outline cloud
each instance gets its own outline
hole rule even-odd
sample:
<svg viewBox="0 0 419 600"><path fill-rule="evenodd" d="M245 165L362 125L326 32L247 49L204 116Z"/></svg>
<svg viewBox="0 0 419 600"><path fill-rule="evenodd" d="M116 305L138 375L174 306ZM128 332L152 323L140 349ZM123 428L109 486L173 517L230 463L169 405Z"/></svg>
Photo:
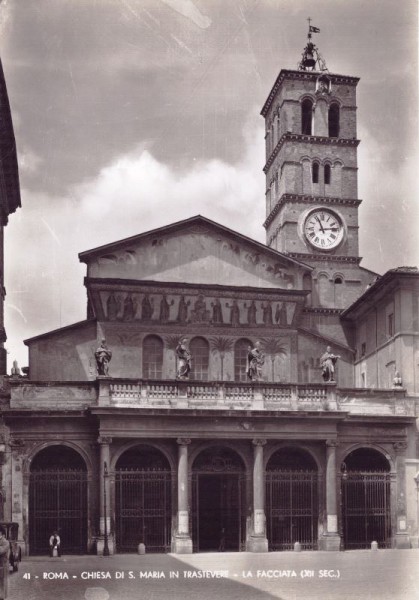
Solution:
<svg viewBox="0 0 419 600"><path fill-rule="evenodd" d="M23 208L11 218L6 237L6 282L8 295L6 301L6 326L9 336L7 346L13 358L17 357L20 364L26 363L26 352L22 345L23 339L85 318L86 294L81 282L86 268L78 263L77 253L199 214L203 215L263 242L265 237L262 225L265 212L264 177L261 168L263 160L263 130L256 108L245 122L243 130L243 151L241 161L234 165L218 160L198 161L182 173L159 161L147 150L142 147L117 159L102 169L94 179L74 187L66 197L56 197L22 190Z"/></svg>

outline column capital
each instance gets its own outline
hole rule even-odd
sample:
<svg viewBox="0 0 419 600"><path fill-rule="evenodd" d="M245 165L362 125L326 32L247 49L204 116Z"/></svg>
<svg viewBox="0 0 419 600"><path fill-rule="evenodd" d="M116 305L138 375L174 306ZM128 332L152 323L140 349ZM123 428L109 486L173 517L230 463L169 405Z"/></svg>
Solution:
<svg viewBox="0 0 419 600"><path fill-rule="evenodd" d="M191 444L191 438L184 438L180 437L176 439L177 443L178 444L184 446Z"/></svg>
<svg viewBox="0 0 419 600"><path fill-rule="evenodd" d="M110 445L112 442L112 437L104 436L99 436L97 440L98 444L103 445Z"/></svg>
<svg viewBox="0 0 419 600"><path fill-rule="evenodd" d="M255 438L253 439L252 440L252 444L255 446L262 446L266 445L267 441L266 439L259 438Z"/></svg>
<svg viewBox="0 0 419 600"><path fill-rule="evenodd" d="M337 447L339 444L338 440L334 439L327 439L326 442L326 446L329 447Z"/></svg>

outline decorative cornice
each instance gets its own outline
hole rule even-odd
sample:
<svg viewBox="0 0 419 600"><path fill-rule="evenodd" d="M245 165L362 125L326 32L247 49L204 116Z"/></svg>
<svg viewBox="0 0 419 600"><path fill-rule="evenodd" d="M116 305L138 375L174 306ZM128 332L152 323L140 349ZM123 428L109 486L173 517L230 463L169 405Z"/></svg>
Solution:
<svg viewBox="0 0 419 600"><path fill-rule="evenodd" d="M342 313L344 309L335 308L315 307L308 307L302 310L303 313L327 314L338 314L338 315Z"/></svg>
<svg viewBox="0 0 419 600"><path fill-rule="evenodd" d="M314 204L314 203L330 205L335 205L357 207L361 204L362 200L358 199L331 197L305 195L285 193L279 199L264 223L265 230L268 227L283 205L287 203L295 203Z"/></svg>
<svg viewBox="0 0 419 600"><path fill-rule="evenodd" d="M329 254L325 255L321 254L316 254L294 253L289 253L289 256L301 260L317 261L326 262L328 261L346 263L359 264L363 257L345 256L333 255Z"/></svg>
<svg viewBox="0 0 419 600"><path fill-rule="evenodd" d="M299 134L287 132L288 133L283 134L269 157L263 169L265 175L285 142L308 142L320 145L343 146L348 146L357 147L361 140L354 139L334 138L323 136L318 136Z"/></svg>
<svg viewBox="0 0 419 600"><path fill-rule="evenodd" d="M321 74L320 72L311 72L282 69L277 78L262 109L261 116L266 117L273 100L284 79L295 80L303 80L316 81ZM327 74L333 84L344 84L355 85L359 82L359 77L354 77L336 74Z"/></svg>

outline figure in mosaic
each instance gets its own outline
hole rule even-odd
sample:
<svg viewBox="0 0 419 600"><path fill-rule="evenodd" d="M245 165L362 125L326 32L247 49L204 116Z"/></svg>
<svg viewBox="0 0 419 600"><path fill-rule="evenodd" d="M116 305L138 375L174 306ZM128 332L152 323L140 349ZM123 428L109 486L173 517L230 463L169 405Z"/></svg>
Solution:
<svg viewBox="0 0 419 600"><path fill-rule="evenodd" d="M97 367L97 372L99 376L109 376L109 364L112 357L112 352L108 348L105 339L102 339L101 343L95 352L95 356Z"/></svg>
<svg viewBox="0 0 419 600"><path fill-rule="evenodd" d="M143 321L148 321L152 319L153 312L154 308L154 303L152 299L151 301L148 295L149 294L145 294L143 299L142 302L141 313L141 317Z"/></svg>
<svg viewBox="0 0 419 600"><path fill-rule="evenodd" d="M265 357L261 349L261 344L258 340L252 349L249 345L247 360L247 375L251 381L262 381L262 368L265 361Z"/></svg>
<svg viewBox="0 0 419 600"><path fill-rule="evenodd" d="M176 379L184 380L189 378L189 374L191 370L191 366L192 358L188 345L188 338L181 338L176 348L177 364L177 370Z"/></svg>
<svg viewBox="0 0 419 600"><path fill-rule="evenodd" d="M188 313L188 307L190 304L190 300L186 301L185 300L184 296L182 295L179 302L178 313L177 321L180 323L184 323L187 321Z"/></svg>
<svg viewBox="0 0 419 600"><path fill-rule="evenodd" d="M120 302L115 296L112 292L108 297L107 302L107 316L109 320L116 320L120 309Z"/></svg>
<svg viewBox="0 0 419 600"><path fill-rule="evenodd" d="M169 321L170 313L170 305L171 307L174 303L173 298L170 303L169 303L165 294L163 294L160 304L160 308L159 321L162 323L166 323Z"/></svg>
<svg viewBox="0 0 419 600"><path fill-rule="evenodd" d="M322 369L322 377L325 382L335 382L335 365L340 356L334 355L331 351L331 347L327 345L326 352L320 357L320 365Z"/></svg>
<svg viewBox="0 0 419 600"><path fill-rule="evenodd" d="M247 307L247 323L250 325L256 325L256 312L257 310L256 305L254 300L253 299L249 305L244 304L246 309Z"/></svg>
<svg viewBox="0 0 419 600"><path fill-rule="evenodd" d="M137 307L137 303L135 299L133 298L131 294L128 294L124 301L123 319L129 321L129 320L133 320L135 317Z"/></svg>
<svg viewBox="0 0 419 600"><path fill-rule="evenodd" d="M231 309L230 312L230 322L233 327L237 327L240 326L240 309L238 305L237 300L233 300L233 302L231 305L227 303L226 306Z"/></svg>
<svg viewBox="0 0 419 600"><path fill-rule="evenodd" d="M213 310L212 317L212 323L215 324L223 324L223 319L222 308L221 303L219 298L217 298L211 305Z"/></svg>
<svg viewBox="0 0 419 600"><path fill-rule="evenodd" d="M272 308L270 302L267 302L266 305L262 303L263 315L263 322L264 324L269 326L273 325L272 312Z"/></svg>

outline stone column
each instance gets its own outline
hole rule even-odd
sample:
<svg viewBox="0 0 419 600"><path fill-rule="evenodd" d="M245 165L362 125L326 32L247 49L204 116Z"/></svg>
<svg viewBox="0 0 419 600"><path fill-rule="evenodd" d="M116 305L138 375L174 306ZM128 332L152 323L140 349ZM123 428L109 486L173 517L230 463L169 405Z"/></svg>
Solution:
<svg viewBox="0 0 419 600"><path fill-rule="evenodd" d="M188 438L177 438L178 448L178 500L177 523L177 529L173 545L175 553L180 553L185 554L192 553L192 541L189 530L189 508L188 485L188 446L192 441Z"/></svg>
<svg viewBox="0 0 419 600"><path fill-rule="evenodd" d="M408 534L407 525L406 492L406 467L405 463L407 444L405 441L400 441L393 444L396 456L396 505L395 509L396 517L396 537L395 542L396 548L410 548L410 539Z"/></svg>
<svg viewBox="0 0 419 600"><path fill-rule="evenodd" d="M338 507L337 496L336 456L336 449L338 442L334 439L326 441L326 516L327 520L326 527L326 532L321 539L320 544L322 550L340 550L340 536L338 532L337 505Z"/></svg>
<svg viewBox="0 0 419 600"><path fill-rule="evenodd" d="M265 482L264 471L263 448L267 441L263 439L252 439L254 453L253 470L253 530L248 539L247 546L247 550L253 552L268 552L268 541L266 535L265 497Z"/></svg>
<svg viewBox="0 0 419 600"><path fill-rule="evenodd" d="M106 521L108 544L110 554L114 554L114 541L113 534L111 531L111 516L110 487L109 476L105 477L105 464L109 475L110 465L110 445L112 442L112 438L110 437L99 436L98 441L100 448L99 471L99 490L100 495L99 504L100 508L99 533L99 537L97 541L97 554L103 556L105 528L105 493L106 495Z"/></svg>

